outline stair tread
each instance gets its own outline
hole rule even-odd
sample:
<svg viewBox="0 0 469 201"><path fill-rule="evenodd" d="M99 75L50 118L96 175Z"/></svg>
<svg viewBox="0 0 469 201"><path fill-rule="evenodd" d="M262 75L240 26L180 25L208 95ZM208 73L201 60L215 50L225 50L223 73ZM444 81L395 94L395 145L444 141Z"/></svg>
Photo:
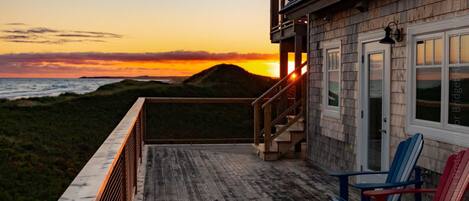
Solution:
<svg viewBox="0 0 469 201"><path fill-rule="evenodd" d="M287 115L287 119L289 120L293 120L296 116L297 115ZM300 117L298 121L300 122L304 122L304 118L302 117Z"/></svg>
<svg viewBox="0 0 469 201"><path fill-rule="evenodd" d="M304 128L300 127L300 128L294 124L288 128L287 131L304 131ZM282 127L287 126L282 124L278 124L274 126L278 129L284 128Z"/></svg>
<svg viewBox="0 0 469 201"><path fill-rule="evenodd" d="M281 135L274 139L274 141L279 142L291 142L291 134L289 132L285 132L281 134Z"/></svg>

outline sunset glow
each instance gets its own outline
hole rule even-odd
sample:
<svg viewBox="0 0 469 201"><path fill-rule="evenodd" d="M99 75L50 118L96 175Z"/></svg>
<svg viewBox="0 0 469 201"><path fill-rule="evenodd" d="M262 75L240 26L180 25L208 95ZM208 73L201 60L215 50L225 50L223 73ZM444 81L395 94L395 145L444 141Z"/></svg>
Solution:
<svg viewBox="0 0 469 201"><path fill-rule="evenodd" d="M269 1L259 0L203 0L197 1L175 0L170 1L126 0L88 0L76 1L50 0L46 1L22 0L20 1L0 1L0 10L2 16L0 23L0 77L44 77L71 78L85 76L188 76L217 64L226 63L238 65L253 73L269 76L279 76L277 46L269 43ZM78 54L99 55L91 58L76 55ZM130 56L127 58L114 58L120 55ZM71 54L70 58L62 54ZM142 54L147 57L141 59Z"/></svg>

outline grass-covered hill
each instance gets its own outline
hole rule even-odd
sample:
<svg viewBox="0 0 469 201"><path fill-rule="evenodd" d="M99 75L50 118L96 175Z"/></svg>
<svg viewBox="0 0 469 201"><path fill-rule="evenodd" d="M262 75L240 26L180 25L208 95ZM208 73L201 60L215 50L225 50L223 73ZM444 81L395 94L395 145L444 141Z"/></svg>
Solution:
<svg viewBox="0 0 469 201"><path fill-rule="evenodd" d="M138 97L255 97L259 95L276 81L272 79L251 74L238 67L230 65L219 65L195 75L180 84L167 84L153 81L143 82L128 80L100 87L97 91L83 95L65 94L58 97L51 97L24 99L11 101L5 100L0 100L0 200L4 201L17 200L56 200L125 114ZM217 106L203 105L175 105L170 104L152 106L148 108L149 128L149 136L155 138L206 138L251 137L251 121L249 117L252 108L226 105Z"/></svg>

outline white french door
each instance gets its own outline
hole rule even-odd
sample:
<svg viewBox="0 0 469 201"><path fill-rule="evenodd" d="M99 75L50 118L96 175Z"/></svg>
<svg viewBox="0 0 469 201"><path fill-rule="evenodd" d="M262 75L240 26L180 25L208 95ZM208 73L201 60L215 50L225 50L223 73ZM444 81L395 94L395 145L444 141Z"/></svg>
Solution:
<svg viewBox="0 0 469 201"><path fill-rule="evenodd" d="M359 166L362 171L386 171L389 167L389 144L390 100L391 62L390 45L382 44L375 42L362 43L361 53L362 59L360 70L360 103L361 109L360 114L361 126L361 133L358 134L359 140ZM378 182L383 180L384 176L375 175L370 177L364 177L358 178L362 182Z"/></svg>

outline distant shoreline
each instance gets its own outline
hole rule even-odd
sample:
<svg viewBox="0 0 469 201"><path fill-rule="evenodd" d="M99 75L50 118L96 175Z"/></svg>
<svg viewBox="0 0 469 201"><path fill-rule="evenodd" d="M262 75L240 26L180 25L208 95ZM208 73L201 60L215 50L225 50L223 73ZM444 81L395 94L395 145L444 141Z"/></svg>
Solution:
<svg viewBox="0 0 469 201"><path fill-rule="evenodd" d="M150 80L167 79L185 79L189 76L137 76L133 77L123 76L84 76L82 77L77 78L80 79L141 79Z"/></svg>
<svg viewBox="0 0 469 201"><path fill-rule="evenodd" d="M0 79L60 79L64 80L71 79L127 79L146 80L150 80L169 79L182 80L188 78L188 76L139 76L135 77L117 76L93 76L87 77L89 76L84 76L82 77L72 77L68 78L52 77L37 77L39 78L31 77L0 77Z"/></svg>

